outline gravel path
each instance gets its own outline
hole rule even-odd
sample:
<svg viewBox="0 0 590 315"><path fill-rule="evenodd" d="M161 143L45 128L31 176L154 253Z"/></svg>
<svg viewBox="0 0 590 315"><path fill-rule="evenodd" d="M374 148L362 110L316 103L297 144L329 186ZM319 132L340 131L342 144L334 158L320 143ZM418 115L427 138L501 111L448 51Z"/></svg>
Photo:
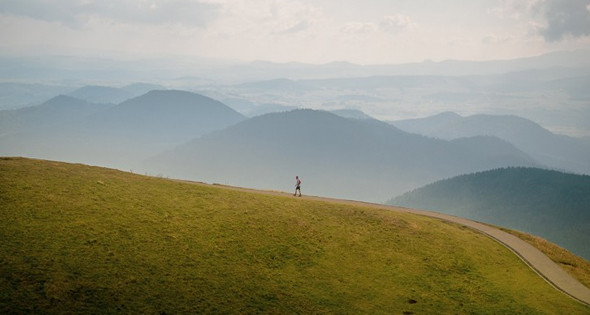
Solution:
<svg viewBox="0 0 590 315"><path fill-rule="evenodd" d="M507 247L523 260L532 269L554 287L559 290L577 300L585 304L590 305L590 289L585 286L575 279L543 253L535 247L513 235L490 226L466 219L438 213L388 206L387 208L394 210L408 212L433 217L463 225L485 234Z"/></svg>

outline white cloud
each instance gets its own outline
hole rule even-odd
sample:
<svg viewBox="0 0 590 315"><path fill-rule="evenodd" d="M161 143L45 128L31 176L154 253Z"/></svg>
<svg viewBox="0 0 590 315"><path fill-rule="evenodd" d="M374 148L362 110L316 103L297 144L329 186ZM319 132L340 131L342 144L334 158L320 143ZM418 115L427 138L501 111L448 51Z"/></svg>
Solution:
<svg viewBox="0 0 590 315"><path fill-rule="evenodd" d="M404 30L414 27L416 25L409 16L403 15L395 15L391 16L385 16L379 25L381 30L386 32L393 33L398 33Z"/></svg>
<svg viewBox="0 0 590 315"><path fill-rule="evenodd" d="M143 53L159 56L172 55L194 55L208 57L253 60L320 62L343 60L360 63L395 63L425 60L501 58L532 55L560 49L590 49L590 37L585 35L583 15L575 15L574 8L588 16L590 0L482 0L435 2L423 0L402 1L380 0L95 0L0 0L0 53L28 50L32 53L91 54L100 51L111 51L132 55ZM567 21L557 19L558 12L565 12Z"/></svg>
<svg viewBox="0 0 590 315"><path fill-rule="evenodd" d="M280 34L292 34L300 32L307 30L310 26L310 25L309 21L305 20L300 20L293 25L285 29L278 32Z"/></svg>
<svg viewBox="0 0 590 315"><path fill-rule="evenodd" d="M416 26L416 23L413 22L410 17L403 15L391 15L389 16L384 16L378 23L372 22L350 22L346 23L341 27L340 32L347 34L368 34L380 31L383 32L393 34L397 34L405 30L410 29Z"/></svg>
<svg viewBox="0 0 590 315"><path fill-rule="evenodd" d="M279 34L284 35L293 34L309 30L320 23L323 17L323 13L312 5L303 3L297 0L261 0L257 1L247 0L210 0L214 3L220 5L222 9L219 19L214 24L215 30L228 34L238 34L243 36L250 34L259 37Z"/></svg>
<svg viewBox="0 0 590 315"><path fill-rule="evenodd" d="M498 44L507 43L514 40L514 36L510 35L509 35L487 34L483 39L482 42L485 44Z"/></svg>
<svg viewBox="0 0 590 315"><path fill-rule="evenodd" d="M487 11L498 18L504 20L508 19L509 20L527 19L531 10L536 4L540 0L500 0L497 6L489 9Z"/></svg>
<svg viewBox="0 0 590 315"><path fill-rule="evenodd" d="M354 22L350 22L343 25L340 30L342 33L349 34L363 34L372 33L378 30L379 28L377 24L373 23Z"/></svg>

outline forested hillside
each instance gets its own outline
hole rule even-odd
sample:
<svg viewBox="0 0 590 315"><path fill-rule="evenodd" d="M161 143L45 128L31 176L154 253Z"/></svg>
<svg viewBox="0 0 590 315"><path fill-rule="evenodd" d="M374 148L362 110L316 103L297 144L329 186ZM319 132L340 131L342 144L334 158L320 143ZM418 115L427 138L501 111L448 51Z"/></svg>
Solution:
<svg viewBox="0 0 590 315"><path fill-rule="evenodd" d="M544 237L590 260L590 187L590 176L576 175L534 168L504 168L460 176L434 183L392 199L389 203L402 206L438 211L515 229Z"/></svg>

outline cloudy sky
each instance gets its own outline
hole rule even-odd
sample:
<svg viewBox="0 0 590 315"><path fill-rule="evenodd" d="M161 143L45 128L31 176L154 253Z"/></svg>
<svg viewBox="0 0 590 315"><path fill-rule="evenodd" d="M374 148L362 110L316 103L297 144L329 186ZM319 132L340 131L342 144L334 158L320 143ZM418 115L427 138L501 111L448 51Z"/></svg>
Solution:
<svg viewBox="0 0 590 315"><path fill-rule="evenodd" d="M363 64L418 62L425 60L467 59L472 60L501 59L535 55L558 50L590 49L590 0L460 0L438 1L413 0L0 0L0 54L40 54L124 57L145 57L194 56L248 61L257 60L318 63L345 61Z"/></svg>

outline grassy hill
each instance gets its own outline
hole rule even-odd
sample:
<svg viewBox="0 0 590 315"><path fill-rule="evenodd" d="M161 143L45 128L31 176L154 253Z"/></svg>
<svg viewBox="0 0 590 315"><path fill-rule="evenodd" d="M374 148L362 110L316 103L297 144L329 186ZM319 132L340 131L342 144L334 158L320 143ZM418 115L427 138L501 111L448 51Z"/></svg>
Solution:
<svg viewBox="0 0 590 315"><path fill-rule="evenodd" d="M244 192L141 176L103 168L18 158L0 158L0 313L284 313L442 314L448 313L507 314L588 314L590 309L557 291L528 268L510 251L487 237L457 225L415 215L371 208Z"/></svg>

